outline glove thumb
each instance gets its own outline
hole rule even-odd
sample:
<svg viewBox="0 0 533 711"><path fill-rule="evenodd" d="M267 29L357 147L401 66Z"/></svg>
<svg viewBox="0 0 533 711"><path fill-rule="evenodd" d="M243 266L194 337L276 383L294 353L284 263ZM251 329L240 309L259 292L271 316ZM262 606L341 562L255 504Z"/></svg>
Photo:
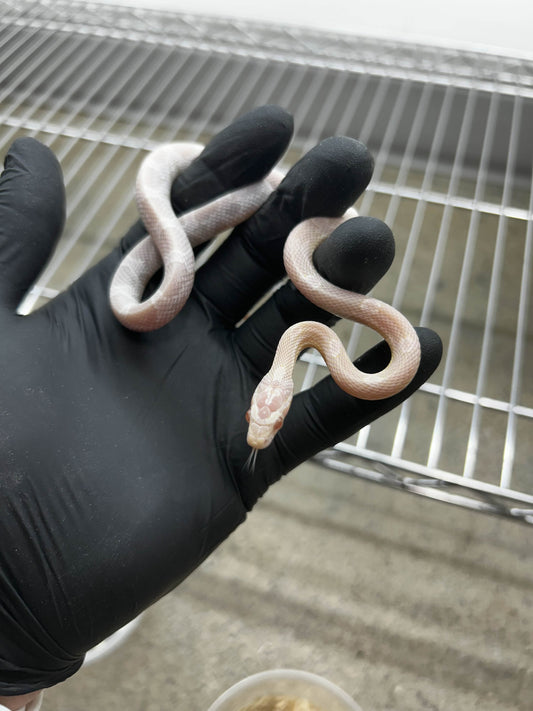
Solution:
<svg viewBox="0 0 533 711"><path fill-rule="evenodd" d="M21 138L14 141L5 157L4 170L0 176L0 314L13 314L24 295L36 279L51 254L63 227L65 219L65 192L61 169L57 160L51 151L33 138Z"/></svg>

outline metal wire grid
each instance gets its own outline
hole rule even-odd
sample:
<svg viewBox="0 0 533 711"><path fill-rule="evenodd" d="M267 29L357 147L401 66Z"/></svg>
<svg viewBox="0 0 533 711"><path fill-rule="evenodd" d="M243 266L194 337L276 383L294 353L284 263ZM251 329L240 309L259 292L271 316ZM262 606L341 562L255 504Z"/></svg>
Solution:
<svg viewBox="0 0 533 711"><path fill-rule="evenodd" d="M67 228L54 257L20 308L23 314L55 295L106 252L136 216L131 200L133 176L141 156L160 142L177 139L204 140L249 107L274 102L292 111L297 128L291 162L326 135L349 134L367 143L376 158L375 179L357 206L360 212L381 217L392 227L398 244L395 265L374 293L399 308L414 322L431 326L443 336L446 359L436 374L409 402L319 458L326 466L390 486L533 524L533 476L530 469L533 387L530 367L533 339L530 321L533 199L532 182L533 150L528 130L533 109L533 68L527 59L471 54L241 22L67 2L0 2L0 140L3 152L17 135L34 135L54 149L64 168L68 199ZM353 356L372 343L372 335L341 321L338 328ZM324 374L321 358L313 352L305 354L299 374L304 388Z"/></svg>

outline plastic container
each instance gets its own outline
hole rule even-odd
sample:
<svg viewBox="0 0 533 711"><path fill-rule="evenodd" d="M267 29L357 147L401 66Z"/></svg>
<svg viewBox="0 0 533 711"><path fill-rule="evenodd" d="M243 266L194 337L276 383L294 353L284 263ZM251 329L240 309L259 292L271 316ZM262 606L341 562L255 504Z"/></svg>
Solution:
<svg viewBox="0 0 533 711"><path fill-rule="evenodd" d="M359 705L345 692L337 686L320 676L307 672L291 669L275 669L250 676L237 683L226 691L209 707L208 711L239 711L262 696L269 696L284 695L290 697L300 697L306 699L321 711L362 711Z"/></svg>

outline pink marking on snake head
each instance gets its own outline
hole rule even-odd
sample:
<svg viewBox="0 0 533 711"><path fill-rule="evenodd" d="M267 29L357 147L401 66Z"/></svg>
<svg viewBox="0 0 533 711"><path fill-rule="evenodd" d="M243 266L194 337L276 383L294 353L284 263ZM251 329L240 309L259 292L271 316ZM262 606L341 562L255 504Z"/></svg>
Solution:
<svg viewBox="0 0 533 711"><path fill-rule="evenodd" d="M249 424L247 438L248 445L255 449L263 449L269 446L277 433L282 426L286 415L290 407L293 395L293 383L291 379L274 379L267 373L258 385L253 395L250 408L247 413L246 418Z"/></svg>

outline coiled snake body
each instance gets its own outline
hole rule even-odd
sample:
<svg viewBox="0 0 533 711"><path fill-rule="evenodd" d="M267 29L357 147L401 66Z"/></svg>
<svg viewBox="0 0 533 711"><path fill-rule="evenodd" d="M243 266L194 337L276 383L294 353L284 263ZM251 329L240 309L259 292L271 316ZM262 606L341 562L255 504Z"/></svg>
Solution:
<svg viewBox="0 0 533 711"><path fill-rule="evenodd" d="M335 315L359 322L377 331L387 342L391 351L390 363L379 373L364 373L353 365L337 335L325 325L310 321L299 322L287 329L279 341L272 366L255 390L247 416L249 424L247 442L253 449L261 449L269 445L280 428L289 409L293 393L292 370L299 354L304 348L314 347L321 353L335 382L350 395L367 400L376 400L392 396L407 386L417 371L420 360L419 340L409 321L394 308L374 298L341 289L320 276L313 265L312 256L317 246L340 224L357 215L352 208L340 218L312 218L299 223L288 236L284 250L284 263L289 278L303 295L318 306ZM114 274L110 288L110 303L114 314L125 327L138 331L154 331L169 322L183 307L191 291L194 278L194 247L245 220L259 208L283 178L275 169L263 180L225 195L176 218L170 202L170 189L175 176L198 156L204 146L192 143L172 143L162 145L146 157L138 173L136 188L137 207L148 233L124 258ZM142 301L144 290L149 280L164 265L162 283L152 296Z"/></svg>

